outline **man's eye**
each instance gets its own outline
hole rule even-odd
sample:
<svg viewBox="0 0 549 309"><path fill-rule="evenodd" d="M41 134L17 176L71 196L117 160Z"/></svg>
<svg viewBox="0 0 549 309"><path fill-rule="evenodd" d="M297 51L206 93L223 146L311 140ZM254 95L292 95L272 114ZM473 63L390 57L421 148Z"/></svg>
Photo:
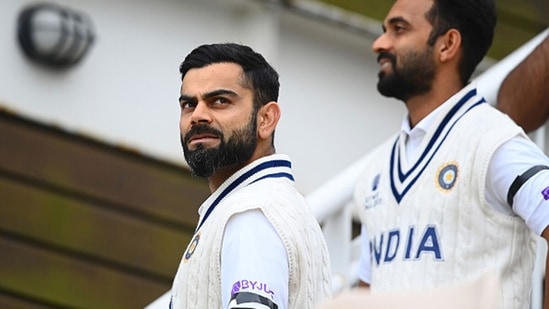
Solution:
<svg viewBox="0 0 549 309"><path fill-rule="evenodd" d="M403 26L399 25L395 25L393 28L393 29L396 33L400 33L404 31L405 31L406 28Z"/></svg>
<svg viewBox="0 0 549 309"><path fill-rule="evenodd" d="M180 102L180 105L182 109L187 109L195 107L193 106L195 105L190 102L187 102L183 101L185 102Z"/></svg>
<svg viewBox="0 0 549 309"><path fill-rule="evenodd" d="M221 97L216 98L213 102L215 104L226 104L230 102L230 101L225 98Z"/></svg>

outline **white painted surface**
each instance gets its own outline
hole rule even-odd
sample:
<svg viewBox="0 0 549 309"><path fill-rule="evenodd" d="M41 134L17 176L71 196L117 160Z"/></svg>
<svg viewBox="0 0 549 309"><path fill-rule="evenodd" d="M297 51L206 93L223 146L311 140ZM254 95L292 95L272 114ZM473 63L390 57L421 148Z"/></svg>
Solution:
<svg viewBox="0 0 549 309"><path fill-rule="evenodd" d="M265 55L279 72L282 85L280 99L283 115L277 131L276 144L279 152L287 153L293 158L298 187L314 203L319 191L313 192L338 175L355 173L353 167L365 153L398 129L405 110L401 102L381 97L375 89L377 65L370 48L371 38L331 25L299 16L280 7L275 2L251 0L163 0L151 1L59 0L55 2L86 13L95 25L97 40L84 61L75 67L64 71L55 71L34 65L24 57L16 42L16 22L19 10L32 0L3 0L0 4L0 86L0 106L36 120L99 139L112 144L132 148L144 154L184 166L178 135L179 108L177 101L180 83L178 67L184 56L199 44L231 41L248 44ZM479 79L480 87L493 87L497 82L491 79ZM166 294L154 303L164 308L170 296ZM329 208L318 208L317 213L332 213Z"/></svg>
<svg viewBox="0 0 549 309"><path fill-rule="evenodd" d="M327 181L396 129L405 109L402 103L380 97L375 88L377 65L370 47L372 39L292 13L276 4L253 0L226 1L214 0L104 1L82 0L59 0L54 2L85 13L90 17L95 27L97 38L89 53L77 66L64 71L57 71L35 65L23 56L16 39L16 22L19 10L31 0L5 0L0 3L0 68L0 107L9 109L28 117L113 144L131 148L148 155L184 166L178 134L179 107L177 101L180 83L178 67L186 54L199 44L233 41L250 45L266 56L281 75L280 101L283 113L276 137L277 150L293 157L298 187L305 194Z"/></svg>

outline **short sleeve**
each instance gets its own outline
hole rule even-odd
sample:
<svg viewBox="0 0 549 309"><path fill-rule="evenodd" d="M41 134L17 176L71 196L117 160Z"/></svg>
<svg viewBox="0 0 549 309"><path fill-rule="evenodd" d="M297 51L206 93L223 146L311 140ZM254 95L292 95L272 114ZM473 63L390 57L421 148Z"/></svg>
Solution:
<svg viewBox="0 0 549 309"><path fill-rule="evenodd" d="M287 308L288 298L288 285L289 279L287 254L283 243L275 229L262 212L257 209L233 215L228 222L223 237L221 259L221 275L223 308L232 308L228 305L238 304L246 304L246 308L278 308L283 309Z"/></svg>

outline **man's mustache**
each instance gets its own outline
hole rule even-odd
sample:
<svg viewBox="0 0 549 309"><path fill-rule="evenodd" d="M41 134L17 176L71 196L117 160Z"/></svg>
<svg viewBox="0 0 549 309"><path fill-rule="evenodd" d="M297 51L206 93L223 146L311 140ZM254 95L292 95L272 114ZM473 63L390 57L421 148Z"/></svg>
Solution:
<svg viewBox="0 0 549 309"><path fill-rule="evenodd" d="M394 65L396 62L396 56L388 52L381 52L380 54L379 52L377 59L378 63L384 58L388 59Z"/></svg>
<svg viewBox="0 0 549 309"><path fill-rule="evenodd" d="M223 135L224 134L220 131L207 125L195 125L186 133L183 139L185 144L187 144L190 139L194 136L200 134L210 134L218 137L222 137Z"/></svg>

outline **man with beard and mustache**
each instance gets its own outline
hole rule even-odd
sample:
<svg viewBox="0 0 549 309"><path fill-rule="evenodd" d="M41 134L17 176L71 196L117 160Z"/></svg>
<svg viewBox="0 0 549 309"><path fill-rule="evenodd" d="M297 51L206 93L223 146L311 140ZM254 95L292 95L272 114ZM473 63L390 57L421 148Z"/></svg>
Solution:
<svg viewBox="0 0 549 309"><path fill-rule="evenodd" d="M362 226L362 252L359 270L360 285L369 287L372 292L391 292L416 291L475 281L489 272L498 276L501 308L529 308L537 236L549 239L549 160L543 153L511 119L486 102L477 92L475 83L470 81L471 75L490 47L496 22L496 12L493 0L396 0L382 24L384 32L373 44L380 66L378 89L382 95L404 101L407 114L398 133L370 153L356 187L354 196Z"/></svg>
<svg viewBox="0 0 549 309"><path fill-rule="evenodd" d="M297 309L310 308L328 298L331 293L331 271L327 247L319 225L302 195L295 189L289 156L275 153L274 132L280 116L280 108L277 102L279 90L278 74L260 54L243 45L227 43L198 46L186 57L180 66L182 80L179 102L181 106L180 131L184 156L193 174L207 178L212 194L199 208L199 221L192 239L184 253L173 283L170 308L293 308Z"/></svg>

